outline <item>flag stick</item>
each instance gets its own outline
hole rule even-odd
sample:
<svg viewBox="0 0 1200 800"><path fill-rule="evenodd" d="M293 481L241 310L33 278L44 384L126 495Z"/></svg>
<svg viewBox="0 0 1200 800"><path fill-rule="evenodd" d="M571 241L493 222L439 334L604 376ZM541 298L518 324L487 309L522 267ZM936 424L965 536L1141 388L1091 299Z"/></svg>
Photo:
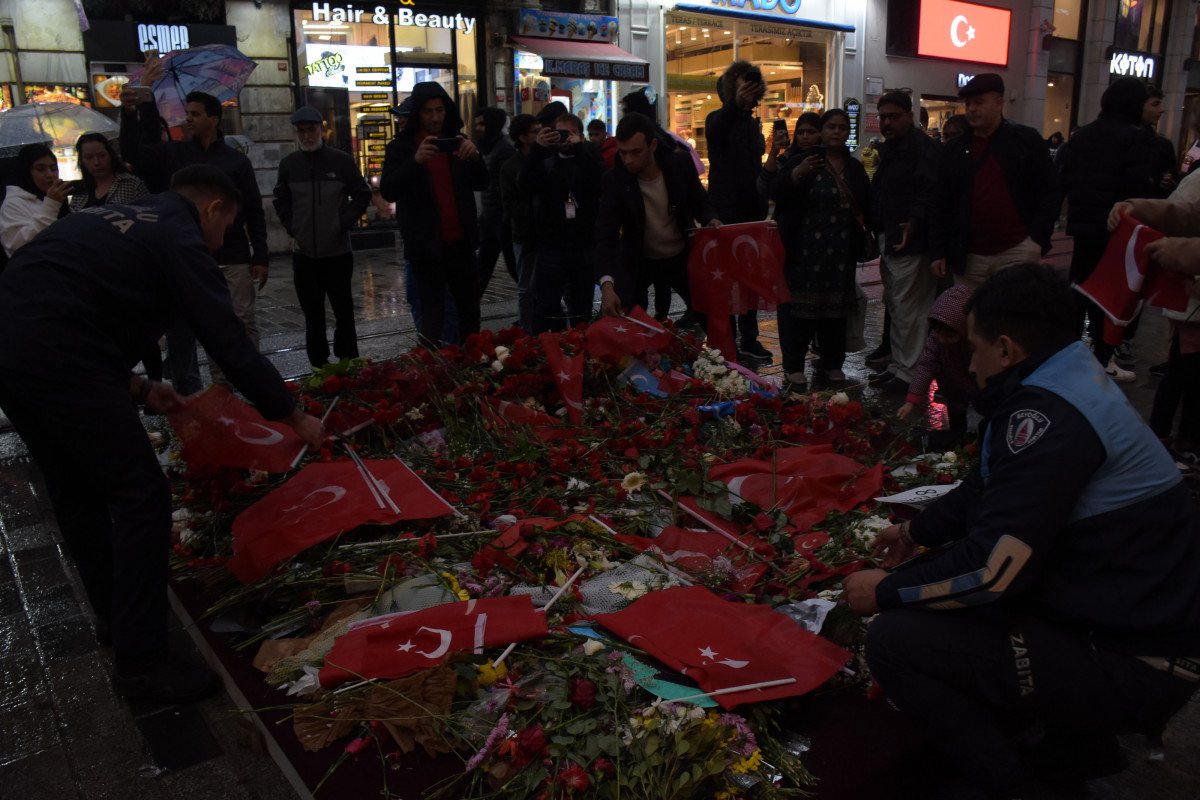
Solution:
<svg viewBox="0 0 1200 800"><path fill-rule="evenodd" d="M541 613L546 613L565 593L576 580L581 576L586 567L580 567L554 594L551 598L542 608L537 610ZM518 643L513 642L493 661L491 665L493 669L498 668L502 663L514 650Z"/></svg>
<svg viewBox="0 0 1200 800"><path fill-rule="evenodd" d="M297 455L290 464L289 471L296 468L300 461L305 456L310 446L305 442ZM321 419L323 425L336 405L340 396L335 396L330 405L323 415Z"/></svg>
<svg viewBox="0 0 1200 800"><path fill-rule="evenodd" d="M338 549L368 549L373 547L390 546L409 543L414 544L418 543L422 540L415 538L407 539L398 537L396 538L338 545ZM435 539L439 541L449 539L485 535L495 535L496 531L492 529L435 535Z"/></svg>
<svg viewBox="0 0 1200 800"><path fill-rule="evenodd" d="M688 575L667 563L661 563L655 560L649 562L650 565L688 586L694 585L694 583ZM618 532L595 515L590 515L588 519L600 526L614 536L619 535ZM663 553L664 559L667 554ZM662 552L660 547L659 552Z"/></svg>
<svg viewBox="0 0 1200 800"><path fill-rule="evenodd" d="M356 466L374 499L380 509L386 508L374 479L370 472L366 469L365 465L349 443L344 441L343 444L349 456Z"/></svg>
<svg viewBox="0 0 1200 800"><path fill-rule="evenodd" d="M777 680L767 681L721 689L710 692L666 700L671 703L682 702L723 695L793 684L797 682L795 678L786 678Z"/></svg>
<svg viewBox="0 0 1200 800"><path fill-rule="evenodd" d="M625 314L622 319L657 333L665 333L668 331L664 328L658 327L632 317Z"/></svg>
<svg viewBox="0 0 1200 800"><path fill-rule="evenodd" d="M464 514L447 501L436 491L432 489L424 479L419 476L398 454L393 453L393 457L403 465L429 492L433 494L459 519L465 519L466 515Z"/></svg>

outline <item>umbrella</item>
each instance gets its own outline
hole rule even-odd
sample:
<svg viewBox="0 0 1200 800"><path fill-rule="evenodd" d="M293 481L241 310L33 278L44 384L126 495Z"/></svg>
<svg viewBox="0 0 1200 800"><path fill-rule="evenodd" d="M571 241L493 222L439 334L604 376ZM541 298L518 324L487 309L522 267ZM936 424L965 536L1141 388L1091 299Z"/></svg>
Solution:
<svg viewBox="0 0 1200 800"><path fill-rule="evenodd" d="M61 146L73 145L80 135L87 132L99 132L110 138L115 137L119 131L118 125L106 116L81 105L62 102L28 104L0 111L0 156L13 154L22 146L33 143L44 143Z"/></svg>
<svg viewBox="0 0 1200 800"><path fill-rule="evenodd" d="M164 76L151 85L159 113L172 126L182 125L186 120L186 96L193 92L203 92L213 96L222 103L235 99L258 64L232 46L215 44L171 52L162 57ZM143 70L140 70L130 77L132 83L139 84Z"/></svg>

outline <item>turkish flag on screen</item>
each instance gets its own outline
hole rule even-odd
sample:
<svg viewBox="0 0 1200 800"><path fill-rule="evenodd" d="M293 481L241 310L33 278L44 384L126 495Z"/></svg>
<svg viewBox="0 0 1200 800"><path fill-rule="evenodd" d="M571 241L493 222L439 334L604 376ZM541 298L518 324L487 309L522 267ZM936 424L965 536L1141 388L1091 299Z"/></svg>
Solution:
<svg viewBox="0 0 1200 800"><path fill-rule="evenodd" d="M618 358L628 355L638 356L651 351L661 351L671 343L672 334L643 310L640 306L636 306L623 317L604 317L589 325L586 334L587 353L595 360L607 356Z"/></svg>
<svg viewBox="0 0 1200 800"><path fill-rule="evenodd" d="M1012 11L1005 9L954 0L920 0L920 18L918 40L918 55L985 63L1003 66L1007 64Z"/></svg>
<svg viewBox="0 0 1200 800"><path fill-rule="evenodd" d="M214 385L186 402L181 408L168 414L170 424L182 442L184 459L191 465L264 470L270 472L287 472L304 443L287 424L267 421L253 408L222 387Z"/></svg>
<svg viewBox="0 0 1200 800"><path fill-rule="evenodd" d="M400 510L398 515L384 501L383 508L354 462L347 460L330 463L311 463L285 484L267 495L237 516L232 525L234 555L228 563L228 570L244 583L250 583L264 576L272 567L312 546L358 526L372 523L385 524L407 519L428 519L452 514L454 509L400 460L364 460L364 464L379 483L379 491L386 493Z"/></svg>
<svg viewBox="0 0 1200 800"><path fill-rule="evenodd" d="M706 692L789 678L796 682L769 688L731 693L714 697L723 707L800 695L817 688L841 669L851 655L847 651L809 632L784 615L776 613L767 606L724 601L704 587L681 587L648 593L621 612L595 616L594 620L632 645L639 647L669 666L696 681Z"/></svg>
<svg viewBox="0 0 1200 800"><path fill-rule="evenodd" d="M1145 253L1146 245L1163 238L1163 234L1138 222L1128 215L1123 215L1120 224L1111 233L1103 256L1093 271L1082 284L1076 284L1074 288L1094 302L1107 315L1103 339L1110 345L1120 344L1124 336L1123 328L1134 319L1144 302L1175 311L1185 311L1188 300L1188 283L1183 276L1154 266Z"/></svg>
<svg viewBox="0 0 1200 800"><path fill-rule="evenodd" d="M442 664L451 652L471 651L482 654L483 649L548 635L546 616L533 608L531 595L515 595L450 603L419 611L386 615L354 624L346 633L336 638L318 675L322 687L329 688L354 679L395 679Z"/></svg>
<svg viewBox="0 0 1200 800"><path fill-rule="evenodd" d="M741 314L753 310L769 310L781 303L789 302L790 296L783 273L784 249L775 223L767 221L698 229L692 237L688 268L692 308L708 315L707 333L710 346L720 351L726 360L737 361L737 352L729 322L729 315Z"/></svg>

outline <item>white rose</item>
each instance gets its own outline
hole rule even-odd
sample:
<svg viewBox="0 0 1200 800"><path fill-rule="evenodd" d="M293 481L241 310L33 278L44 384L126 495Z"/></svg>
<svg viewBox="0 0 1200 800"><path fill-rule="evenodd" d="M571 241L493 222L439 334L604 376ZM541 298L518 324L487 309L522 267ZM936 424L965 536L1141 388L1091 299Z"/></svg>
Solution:
<svg viewBox="0 0 1200 800"><path fill-rule="evenodd" d="M607 648L602 642L588 638L583 646L583 651L586 655L591 656Z"/></svg>
<svg viewBox="0 0 1200 800"><path fill-rule="evenodd" d="M839 392L833 395L832 395L829 402L833 405L845 405L849 403L850 399L847 393L843 392Z"/></svg>

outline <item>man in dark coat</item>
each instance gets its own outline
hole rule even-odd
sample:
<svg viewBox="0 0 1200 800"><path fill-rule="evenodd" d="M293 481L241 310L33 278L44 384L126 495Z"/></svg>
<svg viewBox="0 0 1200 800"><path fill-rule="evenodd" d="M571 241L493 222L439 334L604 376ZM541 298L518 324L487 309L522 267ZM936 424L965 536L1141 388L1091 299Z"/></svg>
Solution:
<svg viewBox="0 0 1200 800"><path fill-rule="evenodd" d="M939 277L952 270L956 282L976 287L994 273L1014 265L1035 261L1050 250L1054 224L1060 213L1061 199L1057 176L1041 133L1004 118L1005 88L1000 74L980 73L958 92L966 104L970 134L956 137L944 144L931 229L931 267Z"/></svg>
<svg viewBox="0 0 1200 800"><path fill-rule="evenodd" d="M767 201L757 192L757 180L762 168L762 159L766 145L759 120L753 112L767 90L761 71L748 61L736 61L728 68L718 81L717 90L722 106L708 115L705 122L705 131L709 160L709 197L717 216L725 223L760 221L767 217ZM758 340L757 312L752 311L737 317L739 357L751 364L769 364L773 357Z"/></svg>
<svg viewBox="0 0 1200 800"><path fill-rule="evenodd" d="M293 277L298 299L305 319L307 356L315 369L327 364L330 352L325 323L325 300L327 296L335 316L334 353L339 360L358 357L357 340L351 284L353 257L349 232L370 204L372 192L351 155L325 144L322 135L323 118L317 109L307 105L293 114L292 122L295 127L299 149L282 159L274 191L274 206L282 224L293 239Z"/></svg>
<svg viewBox="0 0 1200 800"><path fill-rule="evenodd" d="M1100 261L1108 242L1106 222L1109 211L1115 203L1132 198L1160 197L1151 138L1142 126L1143 107L1148 98L1145 83L1135 78L1122 78L1113 82L1104 92L1101 99L1101 112L1096 120L1078 129L1060 149L1061 177L1068 201L1066 231L1075 239L1069 277L1078 284L1086 280ZM1104 313L1082 295L1077 295L1080 328L1086 310L1095 356L1105 365L1109 364L1114 349L1102 340Z"/></svg>
<svg viewBox="0 0 1200 800"><path fill-rule="evenodd" d="M488 188L488 172L476 146L461 133L464 124L456 105L440 84L431 81L415 84L411 95L412 107L409 125L387 146L380 188L383 198L394 203L408 259L412 262L414 279L422 313L419 333L423 343L436 348L442 332L447 288L453 297L459 317L458 342L480 330L480 303L479 280L475 250L480 239L474 193Z"/></svg>
<svg viewBox="0 0 1200 800"><path fill-rule="evenodd" d="M479 263L480 293L486 291L495 269L498 257L503 256L505 267L513 280L517 280L517 267L510 230L506 228L504 211L501 201L500 178L501 168L517 151L504 130L507 119L506 112L498 108L486 107L479 110L474 121L474 138L488 171L488 186L483 192L479 216L480 236L478 259Z"/></svg>
<svg viewBox="0 0 1200 800"><path fill-rule="evenodd" d="M604 174L596 230L596 272L601 289L603 315L620 315L636 304L644 304L650 284L663 280L687 302L691 299L687 281L688 231L697 224L720 225L687 154L662 150L652 120L640 114L629 113L617 125L618 160L613 169Z"/></svg>

